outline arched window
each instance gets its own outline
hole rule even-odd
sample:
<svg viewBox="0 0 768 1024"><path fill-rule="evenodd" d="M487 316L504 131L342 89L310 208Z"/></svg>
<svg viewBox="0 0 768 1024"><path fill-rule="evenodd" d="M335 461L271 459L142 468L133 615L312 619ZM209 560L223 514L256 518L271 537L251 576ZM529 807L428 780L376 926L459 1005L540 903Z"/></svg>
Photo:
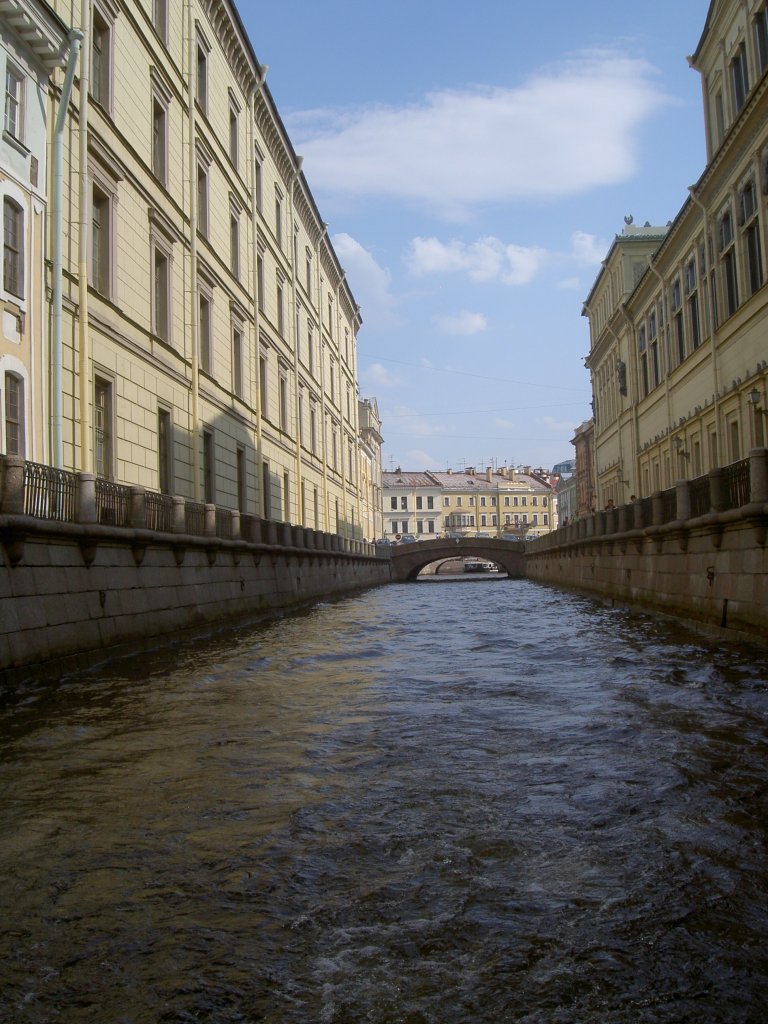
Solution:
<svg viewBox="0 0 768 1024"><path fill-rule="evenodd" d="M5 291L19 298L23 298L24 292L24 249L23 210L12 198L5 197L3 203L3 287Z"/></svg>
<svg viewBox="0 0 768 1024"><path fill-rule="evenodd" d="M24 380L15 373L6 372L4 380L5 388L4 406L6 451L7 455L25 456L24 403Z"/></svg>

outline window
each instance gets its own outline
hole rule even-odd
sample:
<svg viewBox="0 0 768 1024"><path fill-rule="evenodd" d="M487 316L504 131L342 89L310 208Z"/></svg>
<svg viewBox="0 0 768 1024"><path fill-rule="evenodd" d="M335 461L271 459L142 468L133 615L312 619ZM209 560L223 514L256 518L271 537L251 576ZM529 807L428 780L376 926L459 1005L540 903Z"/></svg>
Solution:
<svg viewBox="0 0 768 1024"><path fill-rule="evenodd" d="M314 404L312 404L310 408L310 448L312 453L316 455L317 443L317 412Z"/></svg>
<svg viewBox="0 0 768 1024"><path fill-rule="evenodd" d="M481 496L480 500L480 504L483 508L484 507L486 506L486 498L485 496Z"/></svg>
<svg viewBox="0 0 768 1024"><path fill-rule="evenodd" d="M165 185L167 181L167 106L158 96L154 94L152 103L152 172L159 182Z"/></svg>
<svg viewBox="0 0 768 1024"><path fill-rule="evenodd" d="M638 353L642 391L643 396L647 396L650 390L648 368L647 335L645 324L638 329ZM515 505L518 500L515 499Z"/></svg>
<svg viewBox="0 0 768 1024"><path fill-rule="evenodd" d="M24 76L8 60L6 64L5 95L5 105L4 128L7 133L22 143L24 139Z"/></svg>
<svg viewBox="0 0 768 1024"><path fill-rule="evenodd" d="M206 237L208 236L209 226L209 191L208 172L206 167L200 162L198 162L197 169L197 225L199 233Z"/></svg>
<svg viewBox="0 0 768 1024"><path fill-rule="evenodd" d="M750 296L761 287L763 278L758 210L758 199L754 180L750 179L744 186L739 195L739 218L743 231L745 267L745 277Z"/></svg>
<svg viewBox="0 0 768 1024"><path fill-rule="evenodd" d="M243 398L243 332L242 325L238 322L233 322L232 329L232 385L234 393L239 398Z"/></svg>
<svg viewBox="0 0 768 1024"><path fill-rule="evenodd" d="M281 372L279 379L279 409L280 429L284 432L288 432L289 428L289 413L288 390L288 383L286 375Z"/></svg>
<svg viewBox="0 0 768 1024"><path fill-rule="evenodd" d="M290 505L290 481L289 474L286 470L283 475L283 522L291 522Z"/></svg>
<svg viewBox="0 0 768 1024"><path fill-rule="evenodd" d="M331 357L329 364L330 399L335 405L336 399L336 389L335 387L336 371L335 361Z"/></svg>
<svg viewBox="0 0 768 1024"><path fill-rule="evenodd" d="M198 327L199 337L199 348L201 369L208 374L212 374L212 342L211 303L208 297L202 294L199 297L199 323Z"/></svg>
<svg viewBox="0 0 768 1024"><path fill-rule="evenodd" d="M728 209L721 217L719 227L719 247L728 316L732 315L738 307L738 288L735 245L732 215Z"/></svg>
<svg viewBox="0 0 768 1024"><path fill-rule="evenodd" d="M407 500L407 496L401 496L400 501L400 506L401 510L408 510Z"/></svg>
<svg viewBox="0 0 768 1024"><path fill-rule="evenodd" d="M423 506L423 500L422 496L416 496L416 509L418 510L422 510Z"/></svg>
<svg viewBox="0 0 768 1024"><path fill-rule="evenodd" d="M257 282L257 299L259 312L265 312L265 276L263 251L258 250L256 260Z"/></svg>
<svg viewBox="0 0 768 1024"><path fill-rule="evenodd" d="M238 446L236 450L236 473L237 495L237 504L238 510L242 513L247 512L246 485L246 456L244 447Z"/></svg>
<svg viewBox="0 0 768 1024"><path fill-rule="evenodd" d="M269 462L263 459L262 468L262 486L263 514L266 519L272 519L272 486Z"/></svg>
<svg viewBox="0 0 768 1024"><path fill-rule="evenodd" d="M715 114L716 136L716 143L719 147L723 140L725 135L725 120L723 98L722 92L718 91L715 96Z"/></svg>
<svg viewBox="0 0 768 1024"><path fill-rule="evenodd" d="M312 299L312 255L310 250L306 248L305 279L306 291L309 298Z"/></svg>
<svg viewBox="0 0 768 1024"><path fill-rule="evenodd" d="M688 325L690 332L692 351L697 350L701 342L701 337L696 260L693 256L685 267L685 289L687 297L688 313Z"/></svg>
<svg viewBox="0 0 768 1024"><path fill-rule="evenodd" d="M112 479L113 452L112 447L112 386L110 382L96 375L94 382L94 466L97 477L108 479Z"/></svg>
<svg viewBox="0 0 768 1024"><path fill-rule="evenodd" d="M681 284L679 277L673 283L671 291L671 305L673 316L673 336L676 347L677 362L680 364L684 361L686 356L685 337L682 309ZM655 387L656 383L655 379L651 385Z"/></svg>
<svg viewBox="0 0 768 1024"><path fill-rule="evenodd" d="M215 485L214 476L215 454L214 437L212 431L208 430L203 430L203 475L204 501L207 503L214 503L215 499Z"/></svg>
<svg viewBox="0 0 768 1024"><path fill-rule="evenodd" d="M728 424L730 448L730 456L731 462L737 462L740 458L740 448L739 425L738 421L734 419Z"/></svg>
<svg viewBox="0 0 768 1024"><path fill-rule="evenodd" d="M236 278L240 278L240 223L239 212L231 206L230 211L230 265L232 273Z"/></svg>
<svg viewBox="0 0 768 1024"><path fill-rule="evenodd" d="M268 418L268 373L267 358L264 354L259 356L259 389L261 412L262 417Z"/></svg>
<svg viewBox="0 0 768 1024"><path fill-rule="evenodd" d="M230 160L235 170L239 169L239 108L231 92L230 94L229 103L229 154Z"/></svg>
<svg viewBox="0 0 768 1024"><path fill-rule="evenodd" d="M283 234L283 196L277 188L275 190L275 236L278 247L282 248Z"/></svg>
<svg viewBox="0 0 768 1024"><path fill-rule="evenodd" d="M754 26L759 69L760 73L764 72L768 67L768 3L763 3L754 18Z"/></svg>
<svg viewBox="0 0 768 1024"><path fill-rule="evenodd" d="M196 92L196 100L202 111L207 115L208 93L208 47L198 38L197 49Z"/></svg>
<svg viewBox="0 0 768 1024"><path fill-rule="evenodd" d="M170 323L169 312L170 290L170 262L166 252L154 245L153 250L153 293L152 328L155 335L165 341L169 340L169 329Z"/></svg>
<svg viewBox="0 0 768 1024"><path fill-rule="evenodd" d="M167 43L168 25L168 0L153 0L152 7L152 20L155 30L163 42Z"/></svg>
<svg viewBox="0 0 768 1024"><path fill-rule="evenodd" d="M5 400L4 405L5 427L5 451L7 455L25 456L24 380L19 376L11 372L5 372Z"/></svg>
<svg viewBox="0 0 768 1024"><path fill-rule="evenodd" d="M92 29L91 68L91 94L94 100L107 110L111 108L111 64L112 28L103 15L98 9L94 9Z"/></svg>
<svg viewBox="0 0 768 1024"><path fill-rule="evenodd" d="M282 277L278 276L276 280L276 296L277 318L277 330L280 336L284 337L285 317L284 284Z"/></svg>
<svg viewBox="0 0 768 1024"><path fill-rule="evenodd" d="M263 157L260 151L256 147L254 157L254 179L255 201L256 207L260 213L263 211Z"/></svg>
<svg viewBox="0 0 768 1024"><path fill-rule="evenodd" d="M328 313L328 323L327 325L329 334L333 339L333 298L329 294L328 299L327 311Z"/></svg>
<svg viewBox="0 0 768 1024"><path fill-rule="evenodd" d="M112 240L111 207L110 196L95 184L92 187L91 232L91 267L92 283L95 289L104 296L109 296L111 289L111 244Z"/></svg>
<svg viewBox="0 0 768 1024"><path fill-rule="evenodd" d="M158 480L159 490L164 494L172 493L173 484L172 467L172 451L173 443L171 414L169 410L161 408L158 411Z"/></svg>
<svg viewBox="0 0 768 1024"><path fill-rule="evenodd" d="M487 524L487 515L483 513L480 517L480 525L482 526L486 526Z"/></svg>
<svg viewBox="0 0 768 1024"><path fill-rule="evenodd" d="M308 367L310 374L314 375L315 371L314 335L313 327L312 323L308 321L307 336Z"/></svg>
<svg viewBox="0 0 768 1024"><path fill-rule="evenodd" d="M432 510L434 509L434 496L428 496L427 499L427 509Z"/></svg>
<svg viewBox="0 0 768 1024"><path fill-rule="evenodd" d="M749 88L746 48L742 40L735 55L732 59L730 65L732 97L733 102L734 116L741 110L745 103Z"/></svg>
<svg viewBox="0 0 768 1024"><path fill-rule="evenodd" d="M24 296L24 250L23 209L12 199L6 196L3 203L3 290L19 298Z"/></svg>
<svg viewBox="0 0 768 1024"><path fill-rule="evenodd" d="M424 533L424 521L421 519L417 519L416 524L416 531L419 535Z"/></svg>
<svg viewBox="0 0 768 1024"><path fill-rule="evenodd" d="M443 500L444 507L449 507L450 503L450 498L446 496Z"/></svg>

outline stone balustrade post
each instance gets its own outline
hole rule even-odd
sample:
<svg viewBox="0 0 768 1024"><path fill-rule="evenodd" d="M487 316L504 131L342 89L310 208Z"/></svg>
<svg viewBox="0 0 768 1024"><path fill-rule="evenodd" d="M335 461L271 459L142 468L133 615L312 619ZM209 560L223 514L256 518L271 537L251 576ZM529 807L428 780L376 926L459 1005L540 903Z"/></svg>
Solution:
<svg viewBox="0 0 768 1024"><path fill-rule="evenodd" d="M241 515L239 510L232 510L231 517L231 540L241 540Z"/></svg>
<svg viewBox="0 0 768 1024"><path fill-rule="evenodd" d="M720 512L726 510L728 503L728 499L725 475L722 469L716 468L709 471L710 509L716 512Z"/></svg>
<svg viewBox="0 0 768 1024"><path fill-rule="evenodd" d="M288 547L293 545L293 529L290 523L282 523L280 533L280 543L284 546Z"/></svg>
<svg viewBox="0 0 768 1024"><path fill-rule="evenodd" d="M756 448L749 451L750 472L750 503L768 503L768 448Z"/></svg>
<svg viewBox="0 0 768 1024"><path fill-rule="evenodd" d="M130 505L129 522L132 527L138 529L146 529L147 523L146 490L143 486L137 485L133 485L130 489Z"/></svg>
<svg viewBox="0 0 768 1024"><path fill-rule="evenodd" d="M686 480L680 480L676 482L676 519L680 521L688 521L691 517L690 481Z"/></svg>
<svg viewBox="0 0 768 1024"><path fill-rule="evenodd" d="M652 525L656 526L663 525L664 515L664 505L663 496L661 491L657 491L652 494Z"/></svg>
<svg viewBox="0 0 768 1024"><path fill-rule="evenodd" d="M216 505L213 503L205 503L204 508L204 536L209 537L215 537L217 533L216 528Z"/></svg>
<svg viewBox="0 0 768 1024"><path fill-rule="evenodd" d="M277 529L278 523L273 520L268 520L263 524L264 528L264 538L267 544L276 546L278 542Z"/></svg>
<svg viewBox="0 0 768 1024"><path fill-rule="evenodd" d="M632 514L632 507L627 505L623 505L617 510L618 516L618 533L625 533L631 528Z"/></svg>
<svg viewBox="0 0 768 1024"><path fill-rule="evenodd" d="M9 515L24 515L25 502L24 497L24 475L25 461L23 457L8 455L5 459L5 470L3 480L2 497L0 505L0 511Z"/></svg>
<svg viewBox="0 0 768 1024"><path fill-rule="evenodd" d="M172 499L173 503L172 522L172 532L175 534L182 534L186 533L186 501L184 497L174 495Z"/></svg>
<svg viewBox="0 0 768 1024"><path fill-rule="evenodd" d="M95 484L97 479L93 473L78 473L78 521L81 523L97 523L96 491Z"/></svg>

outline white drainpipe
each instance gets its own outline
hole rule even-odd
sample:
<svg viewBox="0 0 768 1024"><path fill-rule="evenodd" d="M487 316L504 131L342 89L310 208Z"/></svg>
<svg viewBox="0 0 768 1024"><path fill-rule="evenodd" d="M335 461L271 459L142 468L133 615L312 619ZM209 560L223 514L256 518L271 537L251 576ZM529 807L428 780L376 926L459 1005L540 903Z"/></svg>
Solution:
<svg viewBox="0 0 768 1024"><path fill-rule="evenodd" d="M63 181L63 136L77 62L83 38L82 30L72 29L69 36L70 49L54 132L52 175L53 179L52 272L52 378L51 385L52 393L53 463L56 468L63 469L63 408L62 385L62 344L63 208L62 203Z"/></svg>

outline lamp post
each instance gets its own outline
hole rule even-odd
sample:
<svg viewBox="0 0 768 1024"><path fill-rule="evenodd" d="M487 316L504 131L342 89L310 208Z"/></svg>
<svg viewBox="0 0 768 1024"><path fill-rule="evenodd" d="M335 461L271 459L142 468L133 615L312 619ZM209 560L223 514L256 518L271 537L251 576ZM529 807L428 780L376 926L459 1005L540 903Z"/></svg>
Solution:
<svg viewBox="0 0 768 1024"><path fill-rule="evenodd" d="M761 448L765 446L765 434L763 422L763 417L768 414L761 404L763 396L757 388L753 388L748 395L748 399L753 408L754 415L755 447Z"/></svg>

